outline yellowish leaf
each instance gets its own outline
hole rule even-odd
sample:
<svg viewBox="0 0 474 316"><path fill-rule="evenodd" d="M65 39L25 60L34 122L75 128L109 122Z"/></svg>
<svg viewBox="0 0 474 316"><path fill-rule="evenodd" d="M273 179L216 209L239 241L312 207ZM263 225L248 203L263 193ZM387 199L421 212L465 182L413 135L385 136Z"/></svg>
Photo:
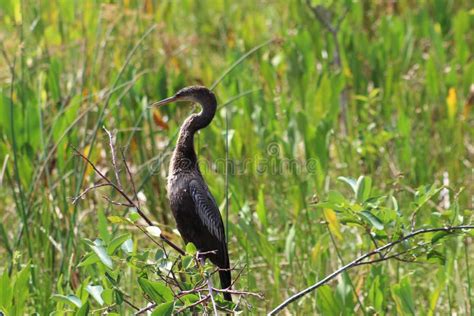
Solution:
<svg viewBox="0 0 474 316"><path fill-rule="evenodd" d="M87 179L89 175L90 175L93 170L93 169L90 164L87 164L85 172L85 177L83 178ZM84 148L83 153L83 155L86 157L88 157L90 152L90 145L88 145Z"/></svg>
<svg viewBox="0 0 474 316"><path fill-rule="evenodd" d="M455 117L457 110L457 96L456 89L454 88L450 88L448 92L448 95L446 100L447 106L447 110L449 119L451 120Z"/></svg>
<svg viewBox="0 0 474 316"><path fill-rule="evenodd" d="M342 235L340 231L340 225L335 212L331 209L324 209L324 215L329 227L330 231L337 239L342 240Z"/></svg>

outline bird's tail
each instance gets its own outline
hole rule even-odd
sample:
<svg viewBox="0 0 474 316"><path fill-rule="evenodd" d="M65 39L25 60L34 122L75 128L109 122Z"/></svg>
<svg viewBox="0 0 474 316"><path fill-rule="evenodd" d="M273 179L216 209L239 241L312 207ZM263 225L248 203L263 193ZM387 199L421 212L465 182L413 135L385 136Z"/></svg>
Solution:
<svg viewBox="0 0 474 316"><path fill-rule="evenodd" d="M222 290L223 289L228 289L230 290L232 278L231 280L231 271L228 269L225 270L220 270L219 273L220 281ZM226 300L232 302L232 297L230 293L225 292L223 293L225 301Z"/></svg>

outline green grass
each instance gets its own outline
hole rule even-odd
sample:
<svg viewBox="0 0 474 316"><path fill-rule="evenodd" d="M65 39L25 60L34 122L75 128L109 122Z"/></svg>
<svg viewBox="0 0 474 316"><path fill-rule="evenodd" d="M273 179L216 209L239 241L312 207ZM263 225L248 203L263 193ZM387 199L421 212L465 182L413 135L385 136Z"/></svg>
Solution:
<svg viewBox="0 0 474 316"><path fill-rule="evenodd" d="M339 18L347 5L349 10L339 30L342 70L332 64L335 46L329 33L315 18L304 1L116 1L25 1L1 0L0 5L0 219L1 284L13 284L9 279L16 278L17 291L29 294L15 298L26 305L11 314L52 313L62 303L50 298L54 294L84 293L83 284L99 282L107 269L102 265L77 267L91 247L83 239L110 238L131 232L136 250L155 249L139 230L106 222L105 216L122 215L127 209L109 205L101 196L119 197L108 189L100 189L73 206L70 200L98 179L73 152L72 146L89 155L92 161L112 175L107 136L101 126L117 131L117 144L124 147L139 189L145 197L144 210L169 234L175 227L166 197L166 173L177 130L192 108L185 105L171 105L157 112L170 128L159 127L148 104L193 83L213 86L221 106L213 123L199 134L197 142L204 175L223 212L228 191L228 228L231 262L245 269L235 287L266 294L264 301L251 298L245 311L252 314L268 311L290 295L310 285L374 246L365 230L346 222L339 212L335 221L330 210L313 202L331 200L338 190L350 201L353 191L337 177L370 176L372 183L366 197L387 196L396 198L401 223L407 223L428 186L440 187L449 178L450 205L446 210L435 193L430 204L421 205L417 213L416 228L471 222L473 206L474 104L468 102L470 88L474 81L474 7L467 1L398 1L392 6L388 1L368 2L322 2ZM442 260L435 261L419 253L420 264L395 261L357 268L289 307L289 314L317 312L325 315L386 313L393 314L422 314L473 314L472 283L472 237L454 236L434 248ZM121 287L139 307L145 306L134 269L123 263ZM340 93L346 89L348 100L346 136L339 125ZM10 296L0 289L0 309ZM274 169L294 162L299 168ZM116 311L123 314L133 312L124 305ZM233 161L226 176L225 157ZM92 300L91 311L101 307ZM363 204L361 199L348 208ZM394 232L385 227L386 235Z"/></svg>

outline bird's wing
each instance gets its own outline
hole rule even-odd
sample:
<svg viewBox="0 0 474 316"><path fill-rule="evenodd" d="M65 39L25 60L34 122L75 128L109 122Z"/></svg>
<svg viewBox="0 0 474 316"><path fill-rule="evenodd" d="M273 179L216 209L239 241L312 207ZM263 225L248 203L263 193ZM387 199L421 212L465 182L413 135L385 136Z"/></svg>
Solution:
<svg viewBox="0 0 474 316"><path fill-rule="evenodd" d="M190 193L195 204L196 210L200 219L207 228L211 234L217 238L221 242L225 242L225 237L223 224L221 216L217 205L214 199L206 187L200 183L196 180L191 180L189 184Z"/></svg>

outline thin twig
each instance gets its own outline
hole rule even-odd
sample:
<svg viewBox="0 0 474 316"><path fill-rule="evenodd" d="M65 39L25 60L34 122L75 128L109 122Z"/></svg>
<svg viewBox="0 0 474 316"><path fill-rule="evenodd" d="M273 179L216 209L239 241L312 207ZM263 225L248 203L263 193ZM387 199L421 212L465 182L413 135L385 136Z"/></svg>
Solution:
<svg viewBox="0 0 474 316"><path fill-rule="evenodd" d="M158 305L155 303L153 303L143 308L138 310L134 315L139 315L147 312L148 311L149 311L155 308Z"/></svg>
<svg viewBox="0 0 474 316"><path fill-rule="evenodd" d="M401 243L418 235L423 234L438 232L454 233L455 231L462 230L470 230L474 229L474 225L459 225L461 226L446 227L432 228L416 230L411 233L396 240L360 256L354 260L335 271L316 283L309 287L293 295L280 304L278 306L268 313L268 315L275 315L290 304L327 283L343 272L357 266L366 259L387 249ZM384 260L380 260L383 261L387 260L386 256Z"/></svg>
<svg viewBox="0 0 474 316"><path fill-rule="evenodd" d="M175 312L178 314L179 314L183 312L187 309L189 309L201 304L208 300L212 296L209 294L207 295L201 299L189 305L185 306Z"/></svg>
<svg viewBox="0 0 474 316"><path fill-rule="evenodd" d="M116 158L114 142L114 137L110 131L104 126L103 127L104 131L107 133L109 140L109 144L112 158L112 162L115 175L116 179L117 185L121 190L122 188L122 187L119 175L119 170L116 162Z"/></svg>
<svg viewBox="0 0 474 316"><path fill-rule="evenodd" d="M129 204L133 205L137 212L146 222L150 226L154 226L153 223L144 213L125 192L121 189L115 184L106 176L91 162L89 158L84 155L80 152L74 147L72 147L75 153L78 155L88 163L100 177L104 180L129 202ZM179 253L184 256L185 251L183 250L173 242L161 234L160 233L160 238Z"/></svg>
<svg viewBox="0 0 474 316"><path fill-rule="evenodd" d="M134 205L126 203L119 202L111 200L109 197L105 196L102 197L107 200L109 203L114 205L127 207L131 208L135 206Z"/></svg>
<svg viewBox="0 0 474 316"><path fill-rule="evenodd" d="M133 195L136 201L138 206L141 207L139 198L138 197L134 180L128 165L127 161L126 161L124 152L123 148L121 149L122 161L125 167L128 177L130 181L133 192Z"/></svg>
<svg viewBox="0 0 474 316"><path fill-rule="evenodd" d="M72 203L75 204L76 204L78 200L79 200L89 192L89 191L94 190L101 187L107 186L111 186L111 184L109 183L100 183L87 188L81 193L77 196L72 199Z"/></svg>

